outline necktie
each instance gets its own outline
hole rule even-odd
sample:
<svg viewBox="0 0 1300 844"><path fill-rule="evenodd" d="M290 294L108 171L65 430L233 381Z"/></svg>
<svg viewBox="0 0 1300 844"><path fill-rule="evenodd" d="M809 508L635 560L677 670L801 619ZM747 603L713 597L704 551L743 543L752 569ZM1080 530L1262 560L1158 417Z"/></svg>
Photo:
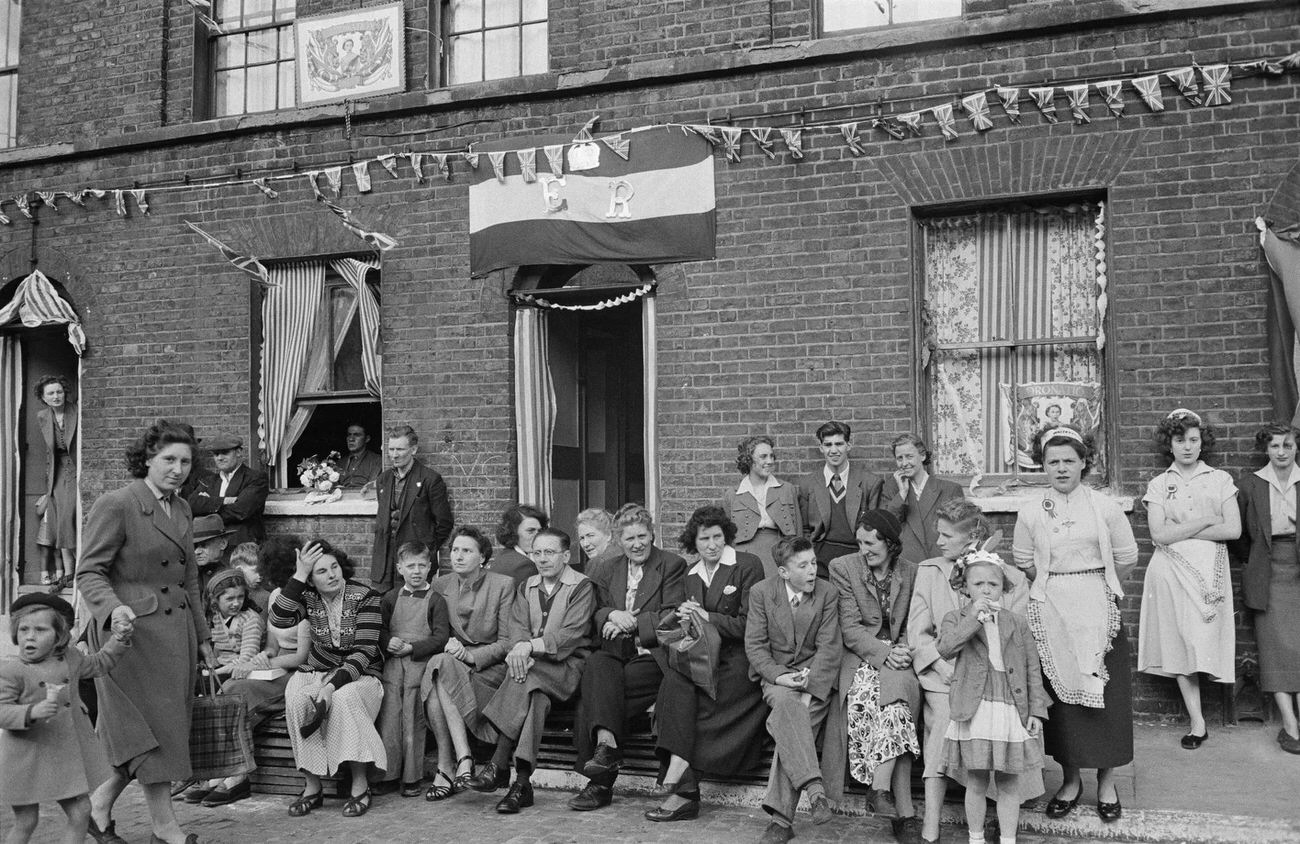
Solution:
<svg viewBox="0 0 1300 844"><path fill-rule="evenodd" d="M790 602L792 610L797 609L802 601L802 597L800 594L796 594L791 597Z"/></svg>
<svg viewBox="0 0 1300 844"><path fill-rule="evenodd" d="M171 516L171 495L166 495L158 498L161 507L167 516Z"/></svg>
<svg viewBox="0 0 1300 844"><path fill-rule="evenodd" d="M838 503L843 500L845 493L845 488L839 473L834 473L830 482L830 491L833 502Z"/></svg>

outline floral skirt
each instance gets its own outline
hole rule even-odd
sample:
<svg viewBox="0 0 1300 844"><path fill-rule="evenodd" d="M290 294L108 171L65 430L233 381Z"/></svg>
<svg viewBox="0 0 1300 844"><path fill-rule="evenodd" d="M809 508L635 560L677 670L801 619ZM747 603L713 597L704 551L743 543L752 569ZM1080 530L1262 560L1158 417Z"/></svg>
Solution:
<svg viewBox="0 0 1300 844"><path fill-rule="evenodd" d="M871 784L875 769L881 764L909 752L919 756L920 750L915 722L906 701L896 701L880 707L880 672L867 663L863 663L856 673L847 697L848 749L850 775L860 783Z"/></svg>
<svg viewBox="0 0 1300 844"><path fill-rule="evenodd" d="M946 733L940 771L964 783L966 777L986 772L997 774L997 785L1000 793L1017 793L1022 800L1042 794L1044 790L1042 775L1044 760L1041 740L1031 736L1021 721L1007 676L1004 672L990 670L984 693L972 719L964 721L950 721Z"/></svg>

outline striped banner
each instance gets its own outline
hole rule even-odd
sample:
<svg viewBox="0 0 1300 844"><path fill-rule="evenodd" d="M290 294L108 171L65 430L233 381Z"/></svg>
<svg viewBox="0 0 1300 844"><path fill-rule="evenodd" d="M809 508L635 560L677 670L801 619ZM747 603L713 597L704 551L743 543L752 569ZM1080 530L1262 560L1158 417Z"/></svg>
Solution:
<svg viewBox="0 0 1300 844"><path fill-rule="evenodd" d="M325 266L323 262L307 262L273 266L267 270L274 285L267 288L262 306L263 340L261 355L258 424L259 445L266 463L277 464L291 417L312 327L319 308L324 286Z"/></svg>
<svg viewBox="0 0 1300 844"><path fill-rule="evenodd" d="M21 511L20 507L21 497L19 489L20 461L18 438L19 411L22 401L21 341L14 334L0 335L0 560L3 564L0 575L3 590L0 594L0 612L7 612L11 599L15 593L19 575Z"/></svg>
<svg viewBox="0 0 1300 844"><path fill-rule="evenodd" d="M546 317L536 308L518 308L516 312L514 339L515 371L515 400L519 501L534 504L549 513L553 508L552 475L552 450L556 409L556 400L549 367Z"/></svg>
<svg viewBox="0 0 1300 844"><path fill-rule="evenodd" d="M716 222L712 146L700 136L678 128L656 127L630 133L630 153L627 161L599 143L590 146L599 156L598 167L562 174L537 172L535 182L525 182L517 156L506 156L501 180L487 167L477 172L469 191L471 274L478 277L496 269L533 264L652 263L714 259L716 252Z"/></svg>

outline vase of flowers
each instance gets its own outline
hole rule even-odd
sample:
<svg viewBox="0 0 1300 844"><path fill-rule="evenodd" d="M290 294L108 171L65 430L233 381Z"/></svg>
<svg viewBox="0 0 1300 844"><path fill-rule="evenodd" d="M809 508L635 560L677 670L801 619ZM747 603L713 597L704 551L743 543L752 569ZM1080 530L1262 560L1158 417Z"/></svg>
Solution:
<svg viewBox="0 0 1300 844"><path fill-rule="evenodd" d="M300 462L298 469L299 478L304 488L308 490L306 499L308 503L320 503L340 500L343 491L337 486L340 478L339 468L340 452L332 451L323 460L314 454Z"/></svg>

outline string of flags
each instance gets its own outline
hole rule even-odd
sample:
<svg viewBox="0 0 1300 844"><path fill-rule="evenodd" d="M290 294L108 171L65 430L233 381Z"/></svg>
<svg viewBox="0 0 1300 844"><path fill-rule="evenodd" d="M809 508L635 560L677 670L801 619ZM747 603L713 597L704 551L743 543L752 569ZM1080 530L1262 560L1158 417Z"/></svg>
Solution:
<svg viewBox="0 0 1300 844"><path fill-rule="evenodd" d="M1232 103L1232 79L1253 76L1275 77L1300 71L1300 50L1283 58L1187 66L1100 81L1032 86L996 85L931 106L858 120L813 122L793 127L775 127L682 123L667 124L704 137L732 163L741 162L748 141L769 160L778 160L781 145L791 161L803 160L809 152L809 135L832 135L855 157L868 154L867 144L876 140L886 143L924 137L932 124L947 142L961 139L966 124L977 134L993 130L1000 115L1012 126L1023 125L1028 113L1037 113L1049 125L1062 121L1057 94L1064 98L1065 112L1075 124L1088 124L1098 115L1093 102L1099 102L1111 118L1124 119L1128 106L1123 93L1131 89L1151 114L1166 111L1165 81L1193 108L1209 108ZM250 185L272 201L281 195L273 184L306 179L313 197L335 213L348 229L379 251L398 245L392 237L361 227L336 201L343 195L348 173L357 194L373 192L373 164L393 178L402 178L404 168L422 185L438 178L449 183L461 167L476 172L488 165L496 179L505 181L507 161L512 156L525 182L538 181L539 152L552 175L561 176L597 168L603 149L628 161L637 132L657 127L644 126L597 138L592 134L595 117L569 143L482 153L474 151L472 143L464 150L387 152L365 160L255 178L119 189L82 188L75 191L33 190L0 200L0 225L13 225L5 207L12 204L21 216L31 220L34 201L60 213L60 199L85 208L88 200L110 200L118 216L127 217L132 203L140 215L149 215L148 192L225 189ZM198 14L211 9L210 0L186 0Z"/></svg>

